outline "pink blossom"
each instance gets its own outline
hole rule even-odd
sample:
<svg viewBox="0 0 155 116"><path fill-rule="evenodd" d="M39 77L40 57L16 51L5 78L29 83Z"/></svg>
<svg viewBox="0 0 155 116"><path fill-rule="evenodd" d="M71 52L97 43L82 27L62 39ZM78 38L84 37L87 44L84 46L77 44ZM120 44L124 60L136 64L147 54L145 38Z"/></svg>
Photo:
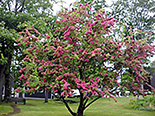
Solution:
<svg viewBox="0 0 155 116"><path fill-rule="evenodd" d="M80 6L82 6L84 5L80 3Z"/></svg>
<svg viewBox="0 0 155 116"><path fill-rule="evenodd" d="M114 56L114 55L112 55L111 57L113 60Z"/></svg>
<svg viewBox="0 0 155 116"><path fill-rule="evenodd" d="M79 11L75 12L77 13L81 12Z"/></svg>
<svg viewBox="0 0 155 116"><path fill-rule="evenodd" d="M34 31L37 33L35 34L39 34L38 30L34 29Z"/></svg>
<svg viewBox="0 0 155 116"><path fill-rule="evenodd" d="M136 75L136 80L139 84L140 82L137 76Z"/></svg>
<svg viewBox="0 0 155 116"><path fill-rule="evenodd" d="M109 75L107 74L107 73L103 75L105 76Z"/></svg>
<svg viewBox="0 0 155 116"><path fill-rule="evenodd" d="M54 22L59 23L61 22L57 20Z"/></svg>
<svg viewBox="0 0 155 116"><path fill-rule="evenodd" d="M40 70L44 67L42 66L37 69Z"/></svg>
<svg viewBox="0 0 155 116"><path fill-rule="evenodd" d="M96 77L96 80L99 81L100 80L99 77Z"/></svg>
<svg viewBox="0 0 155 116"><path fill-rule="evenodd" d="M91 41L91 44L94 44L94 41Z"/></svg>
<svg viewBox="0 0 155 116"><path fill-rule="evenodd" d="M137 68L133 66L133 69L136 70L137 70Z"/></svg>
<svg viewBox="0 0 155 116"><path fill-rule="evenodd" d="M27 87L30 87L30 84L27 84Z"/></svg>
<svg viewBox="0 0 155 116"><path fill-rule="evenodd" d="M59 71L62 71L64 69L60 68Z"/></svg>
<svg viewBox="0 0 155 116"><path fill-rule="evenodd" d="M66 53L69 53L69 50L66 50Z"/></svg>
<svg viewBox="0 0 155 116"><path fill-rule="evenodd" d="M62 92L61 95L62 96L66 93L64 92Z"/></svg>
<svg viewBox="0 0 155 116"><path fill-rule="evenodd" d="M130 36L127 36L127 38L130 38Z"/></svg>
<svg viewBox="0 0 155 116"><path fill-rule="evenodd" d="M137 75L143 80L145 80L145 78L140 75Z"/></svg>
<svg viewBox="0 0 155 116"><path fill-rule="evenodd" d="M111 96L115 101L116 103L117 101L117 100L112 94Z"/></svg>
<svg viewBox="0 0 155 116"><path fill-rule="evenodd" d="M100 14L97 15L100 17L102 17L102 15Z"/></svg>
<svg viewBox="0 0 155 116"><path fill-rule="evenodd" d="M99 21L94 21L96 22L92 23L92 25L94 25Z"/></svg>
<svg viewBox="0 0 155 116"><path fill-rule="evenodd" d="M42 59L42 63L45 63L44 59L43 61Z"/></svg>
<svg viewBox="0 0 155 116"><path fill-rule="evenodd" d="M56 29L55 33L59 31L61 29Z"/></svg>
<svg viewBox="0 0 155 116"><path fill-rule="evenodd" d="M65 33L64 36L66 36L70 35L70 32L69 31Z"/></svg>
<svg viewBox="0 0 155 116"><path fill-rule="evenodd" d="M62 29L66 29L68 26L67 25Z"/></svg>
<svg viewBox="0 0 155 116"><path fill-rule="evenodd" d="M43 81L45 82L46 81L43 77Z"/></svg>
<svg viewBox="0 0 155 116"><path fill-rule="evenodd" d="M73 58L74 57L70 57L71 61Z"/></svg>
<svg viewBox="0 0 155 116"><path fill-rule="evenodd" d="M22 34L24 32L19 32L19 34Z"/></svg>
<svg viewBox="0 0 155 116"><path fill-rule="evenodd" d="M69 44L74 43L71 41L69 41Z"/></svg>
<svg viewBox="0 0 155 116"><path fill-rule="evenodd" d="M70 26L70 29L75 30L75 27L74 26Z"/></svg>
<svg viewBox="0 0 155 116"><path fill-rule="evenodd" d="M87 32L89 31L85 32L85 35L88 35L89 32Z"/></svg>
<svg viewBox="0 0 155 116"><path fill-rule="evenodd" d="M63 22L67 21L67 19L65 18L60 21Z"/></svg>
<svg viewBox="0 0 155 116"><path fill-rule="evenodd" d="M92 33L92 31L90 30L87 32Z"/></svg>
<svg viewBox="0 0 155 116"><path fill-rule="evenodd" d="M88 62L89 60L90 59L85 59L85 62Z"/></svg>
<svg viewBox="0 0 155 116"><path fill-rule="evenodd" d="M65 35L64 39L68 39L67 35L66 37Z"/></svg>
<svg viewBox="0 0 155 116"><path fill-rule="evenodd" d="M47 38L48 40L50 37L50 36L46 34L45 35Z"/></svg>

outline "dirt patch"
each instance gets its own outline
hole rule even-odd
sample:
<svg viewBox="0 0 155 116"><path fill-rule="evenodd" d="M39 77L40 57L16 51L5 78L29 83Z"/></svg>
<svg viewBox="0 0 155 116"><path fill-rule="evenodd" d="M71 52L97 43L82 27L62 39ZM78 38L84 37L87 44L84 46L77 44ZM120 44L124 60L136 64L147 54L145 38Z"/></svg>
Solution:
<svg viewBox="0 0 155 116"><path fill-rule="evenodd" d="M4 116L11 116L15 114L17 114L21 112L19 108L14 104L11 104L11 108L12 107L14 111L6 115L1 115Z"/></svg>

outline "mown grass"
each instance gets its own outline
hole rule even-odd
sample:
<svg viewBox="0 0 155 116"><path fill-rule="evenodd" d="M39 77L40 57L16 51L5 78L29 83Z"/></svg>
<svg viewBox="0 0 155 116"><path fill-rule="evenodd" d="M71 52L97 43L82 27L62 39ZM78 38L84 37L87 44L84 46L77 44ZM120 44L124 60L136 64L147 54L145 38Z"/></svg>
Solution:
<svg viewBox="0 0 155 116"><path fill-rule="evenodd" d="M13 110L10 105L10 103L0 103L0 116L3 114L6 114L10 112L13 112Z"/></svg>
<svg viewBox="0 0 155 116"><path fill-rule="evenodd" d="M97 101L90 106L84 113L85 116L155 116L155 111L142 111L131 109L131 106L130 108L129 103L131 98L124 97L122 98L117 98L118 102L116 104L113 99L108 99L102 98ZM21 113L14 115L15 116L71 116L62 102L58 101L49 100L49 103L44 103L44 100L27 100L26 103L27 101L26 105L21 104L23 103L18 103L17 107L18 106L21 110ZM0 104L0 115L8 113L13 111L9 105L10 104L3 103L5 104ZM70 104L70 105L74 111L76 111L78 103L73 103L75 104ZM72 98L72 100L76 100L78 101L79 99Z"/></svg>

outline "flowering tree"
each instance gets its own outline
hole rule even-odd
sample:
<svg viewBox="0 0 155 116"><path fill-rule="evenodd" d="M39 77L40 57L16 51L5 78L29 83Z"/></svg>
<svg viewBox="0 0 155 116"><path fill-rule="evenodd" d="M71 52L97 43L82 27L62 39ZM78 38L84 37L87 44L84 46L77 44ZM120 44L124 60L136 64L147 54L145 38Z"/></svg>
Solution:
<svg viewBox="0 0 155 116"><path fill-rule="evenodd" d="M56 37L52 35L42 35L33 27L21 32L21 36L18 40L20 41L18 45L28 46L25 52L27 54L24 59L25 67L20 71L22 76L18 77L23 81L27 92L34 92L38 90L45 89L51 89L56 92L60 95L62 100L66 106L69 112L74 116L82 116L85 109L98 99L104 96L110 96L116 100L110 91L114 87L120 86L117 80L118 76L124 72L122 77L126 78L124 82L124 86L126 86L133 90L137 90L139 85L147 83L147 77L148 73L143 69L142 65L147 62L146 57L150 56L154 51L154 47L149 45L143 40L133 40L134 36L133 37L132 29L130 35L121 39L115 39L109 36L111 29L117 21L111 17L106 17L104 11L93 11L91 8L91 4L87 4L83 5L78 2L71 11L65 10L64 12L60 12L58 20L56 22L58 26L55 31ZM69 105L66 101L66 97L71 96L72 89L78 89L80 93L80 102L78 107L77 112L72 111ZM20 92L22 88L17 88L16 91ZM129 87L129 81L132 85L133 83L132 87ZM139 88L138 92L144 93Z"/></svg>

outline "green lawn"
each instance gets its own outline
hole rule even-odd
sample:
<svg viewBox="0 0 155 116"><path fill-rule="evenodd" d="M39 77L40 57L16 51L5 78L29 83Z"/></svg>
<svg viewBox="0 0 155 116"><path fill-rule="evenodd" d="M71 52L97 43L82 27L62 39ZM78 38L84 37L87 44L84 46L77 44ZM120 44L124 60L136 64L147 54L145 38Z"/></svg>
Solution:
<svg viewBox="0 0 155 116"><path fill-rule="evenodd" d="M117 98L118 102L116 104L113 99L108 99L102 98L97 101L86 110L84 114L86 116L155 116L155 111L143 111L135 110L130 108L129 103L131 98L127 98L123 97L124 98ZM63 103L56 101L49 100L49 103L44 103L44 100L26 100L27 104L25 105L21 104L23 103L18 103L18 107L21 109L21 113L14 115L15 116L53 116L70 116ZM12 112L13 111L11 107L9 106L10 104L3 103L5 104L0 104L0 115L4 114L8 112ZM77 104L79 103L73 103L75 104L70 104L74 110L76 110ZM73 100L77 100L79 99L75 99Z"/></svg>
<svg viewBox="0 0 155 116"><path fill-rule="evenodd" d="M3 114L7 114L9 112L13 112L13 110L10 105L10 103L3 103L1 104L0 102L0 116Z"/></svg>

